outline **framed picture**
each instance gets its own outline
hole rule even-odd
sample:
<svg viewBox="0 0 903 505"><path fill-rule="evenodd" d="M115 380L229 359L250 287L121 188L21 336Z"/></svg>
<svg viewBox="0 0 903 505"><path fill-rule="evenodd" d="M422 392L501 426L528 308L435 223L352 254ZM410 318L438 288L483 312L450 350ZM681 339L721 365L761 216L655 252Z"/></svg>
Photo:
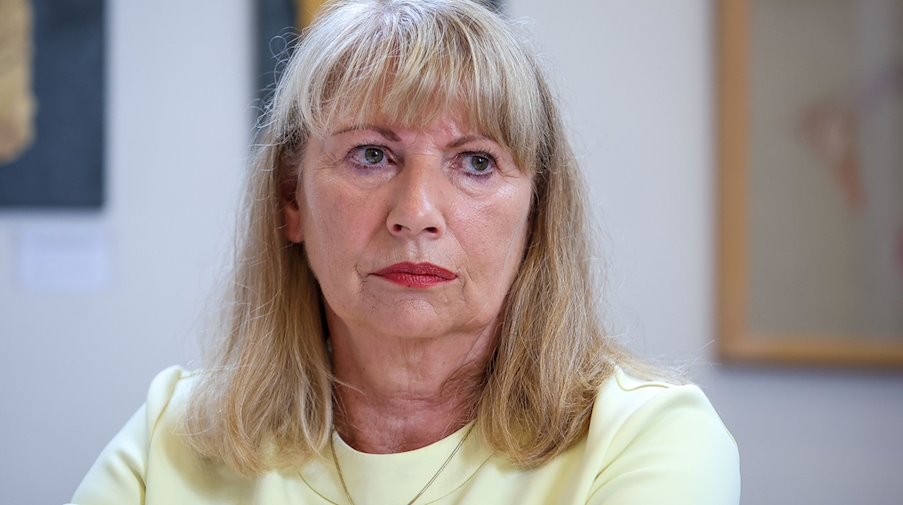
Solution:
<svg viewBox="0 0 903 505"><path fill-rule="evenodd" d="M7 0L0 3L0 145L0 211L11 209L101 209L104 199L104 110L105 98L104 59L105 35L104 22L105 2L100 0Z"/></svg>
<svg viewBox="0 0 903 505"><path fill-rule="evenodd" d="M829 2L788 2L784 0L727 0L718 3L719 182L719 349L723 361L903 367L903 29L903 3L898 0L836 0Z"/></svg>
<svg viewBox="0 0 903 505"><path fill-rule="evenodd" d="M294 41L304 27L310 24L326 0L260 0L256 2L257 14L257 35L259 48L257 62L257 79L258 98L261 106L269 99L277 81L282 65L290 55ZM502 0L490 0L485 3L495 9L501 9Z"/></svg>
<svg viewBox="0 0 903 505"><path fill-rule="evenodd" d="M257 82L258 98L261 108L270 98L280 73L282 66L291 54L291 48L304 26L310 23L314 15L324 2L324 0L260 0L255 3L256 8L257 44Z"/></svg>

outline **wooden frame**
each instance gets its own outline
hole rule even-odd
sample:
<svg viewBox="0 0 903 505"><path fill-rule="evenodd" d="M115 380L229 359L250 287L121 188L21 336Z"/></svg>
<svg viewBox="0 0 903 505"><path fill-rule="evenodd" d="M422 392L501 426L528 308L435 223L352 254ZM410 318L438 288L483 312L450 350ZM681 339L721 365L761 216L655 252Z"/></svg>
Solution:
<svg viewBox="0 0 903 505"><path fill-rule="evenodd" d="M719 52L717 59L719 142L719 249L719 350L721 359L726 362L772 364L801 364L897 367L903 366L903 337L886 339L860 338L855 335L837 336L761 333L751 328L749 323L750 291L750 189L747 184L750 169L751 99L751 0L725 0L719 3L717 35Z"/></svg>

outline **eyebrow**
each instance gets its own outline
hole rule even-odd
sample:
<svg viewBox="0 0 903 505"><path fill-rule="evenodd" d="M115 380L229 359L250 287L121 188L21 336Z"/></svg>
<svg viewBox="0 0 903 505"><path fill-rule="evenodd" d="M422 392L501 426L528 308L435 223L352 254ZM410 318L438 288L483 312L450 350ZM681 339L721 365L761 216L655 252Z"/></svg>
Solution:
<svg viewBox="0 0 903 505"><path fill-rule="evenodd" d="M369 130L374 131L391 141L396 142L400 141L400 137L390 129L370 124L359 125L347 127L336 131L331 134L333 136L341 135L353 131L362 131ZM470 142L481 140L495 141L486 135L478 134L470 134L458 138L448 144L447 148L457 148Z"/></svg>
<svg viewBox="0 0 903 505"><path fill-rule="evenodd" d="M360 125L344 128L332 133L333 136L339 135L353 131L357 131L370 130L378 133L389 140L396 142L400 141L400 137L392 131L388 129L374 125L364 124L366 125Z"/></svg>
<svg viewBox="0 0 903 505"><path fill-rule="evenodd" d="M470 142L478 140L483 140L494 141L493 139L485 135L477 134L472 134L470 135L466 135L457 139L450 143L447 147L450 148L457 148Z"/></svg>

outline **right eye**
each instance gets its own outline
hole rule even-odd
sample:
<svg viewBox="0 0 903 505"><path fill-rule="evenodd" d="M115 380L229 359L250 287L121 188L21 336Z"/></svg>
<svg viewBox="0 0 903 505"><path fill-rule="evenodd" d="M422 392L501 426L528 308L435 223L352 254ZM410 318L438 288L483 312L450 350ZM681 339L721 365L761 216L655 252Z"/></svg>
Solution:
<svg viewBox="0 0 903 505"><path fill-rule="evenodd" d="M387 153L383 148L375 146L371 146L361 146L354 148L351 152L351 159L357 164L367 166L373 166L383 164L387 159Z"/></svg>

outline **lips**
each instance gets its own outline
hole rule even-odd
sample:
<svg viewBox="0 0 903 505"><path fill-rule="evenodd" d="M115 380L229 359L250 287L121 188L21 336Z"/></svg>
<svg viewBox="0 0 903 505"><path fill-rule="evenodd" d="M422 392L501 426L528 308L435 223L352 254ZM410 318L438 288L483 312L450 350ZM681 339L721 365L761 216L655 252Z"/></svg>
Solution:
<svg viewBox="0 0 903 505"><path fill-rule="evenodd" d="M428 287L452 281L456 279L457 275L452 272L431 263L413 263L406 262L393 265L374 273L374 274L396 284L408 287Z"/></svg>

